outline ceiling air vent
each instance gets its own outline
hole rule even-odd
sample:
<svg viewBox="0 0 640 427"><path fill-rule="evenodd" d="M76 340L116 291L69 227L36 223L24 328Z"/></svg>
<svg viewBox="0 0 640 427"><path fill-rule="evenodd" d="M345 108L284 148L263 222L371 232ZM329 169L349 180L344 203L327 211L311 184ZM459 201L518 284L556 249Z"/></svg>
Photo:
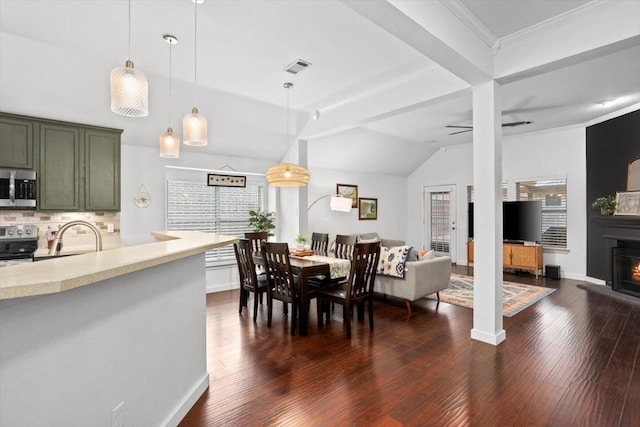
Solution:
<svg viewBox="0 0 640 427"><path fill-rule="evenodd" d="M296 61L288 65L288 66L283 70L287 72L295 75L304 70L312 64L309 62L301 59L297 59Z"/></svg>

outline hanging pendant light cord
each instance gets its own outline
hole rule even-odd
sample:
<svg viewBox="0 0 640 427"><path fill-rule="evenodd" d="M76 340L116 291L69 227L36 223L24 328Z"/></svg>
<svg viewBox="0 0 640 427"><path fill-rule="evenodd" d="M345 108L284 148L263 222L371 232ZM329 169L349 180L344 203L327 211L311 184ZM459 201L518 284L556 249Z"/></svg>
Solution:
<svg viewBox="0 0 640 427"><path fill-rule="evenodd" d="M128 58L130 61L131 55L131 0L129 0L128 7Z"/></svg>
<svg viewBox="0 0 640 427"><path fill-rule="evenodd" d="M171 106L172 84L172 41L169 41L170 50L169 61L169 125L171 128L172 124L172 110Z"/></svg>
<svg viewBox="0 0 640 427"><path fill-rule="evenodd" d="M290 134L289 136L290 128L290 120L289 101L290 86L287 86L287 126L286 139L287 143L286 145L287 153L289 150L288 146L289 144L289 140Z"/></svg>
<svg viewBox="0 0 640 427"><path fill-rule="evenodd" d="M198 2L196 0L195 4L194 25L195 32L194 30L195 37L194 48L194 89L195 97L194 97L197 104L197 51L198 53L197 44L197 26L198 22L197 15Z"/></svg>

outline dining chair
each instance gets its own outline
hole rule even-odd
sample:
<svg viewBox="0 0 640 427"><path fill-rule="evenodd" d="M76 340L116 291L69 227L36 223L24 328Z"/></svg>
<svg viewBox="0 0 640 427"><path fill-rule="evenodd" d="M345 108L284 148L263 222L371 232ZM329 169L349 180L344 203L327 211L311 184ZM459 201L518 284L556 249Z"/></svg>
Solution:
<svg viewBox="0 0 640 427"><path fill-rule="evenodd" d="M292 271L289 256L289 248L287 243L271 242L263 242L261 246L261 250L266 272L266 276L268 284L267 291L268 327L271 327L272 322L273 300L279 300L283 302L286 308L290 304L292 304L291 335L295 335L295 331L299 309L299 302L298 285Z"/></svg>
<svg viewBox="0 0 640 427"><path fill-rule="evenodd" d="M256 323L258 303L262 301L261 295L267 291L267 280L265 275L257 275L255 264L253 260L253 253L251 241L248 239L241 239L233 245L239 271L240 283L240 294L239 313L242 314L243 307L247 307L248 295L254 292L253 321Z"/></svg>
<svg viewBox="0 0 640 427"><path fill-rule="evenodd" d="M328 249L329 237L328 233L319 233L313 232L311 239L311 248L316 256L317 255L326 256Z"/></svg>
<svg viewBox="0 0 640 427"><path fill-rule="evenodd" d="M335 256L338 258L347 259L351 259L353 251L354 246L356 242L356 235L336 235L335 246Z"/></svg>
<svg viewBox="0 0 640 427"><path fill-rule="evenodd" d="M252 249L253 253L260 254L261 252L260 245L261 247L261 241L266 241L268 238L268 231L262 232L245 232L243 236L251 241Z"/></svg>
<svg viewBox="0 0 640 427"><path fill-rule="evenodd" d="M329 318L328 306L329 302L343 305L343 318L346 329L346 338L351 339L351 325L353 308L359 305L358 316L359 320L364 318L364 303L368 302L369 325L372 332L374 328L373 309L373 289L380 253L380 242L356 243L354 246L350 272L346 280L334 285L319 289L316 291L317 305L318 328L323 326L325 312Z"/></svg>

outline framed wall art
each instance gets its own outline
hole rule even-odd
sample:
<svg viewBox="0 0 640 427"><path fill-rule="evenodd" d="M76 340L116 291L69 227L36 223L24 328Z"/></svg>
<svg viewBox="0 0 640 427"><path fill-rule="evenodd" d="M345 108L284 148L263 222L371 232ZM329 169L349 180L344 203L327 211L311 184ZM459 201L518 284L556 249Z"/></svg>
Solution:
<svg viewBox="0 0 640 427"><path fill-rule="evenodd" d="M377 220L378 202L376 198L359 198L359 220Z"/></svg>
<svg viewBox="0 0 640 427"><path fill-rule="evenodd" d="M352 201L352 208L356 208L358 205L358 189L357 185L341 184L336 184L336 193L346 198L350 198Z"/></svg>
<svg viewBox="0 0 640 427"><path fill-rule="evenodd" d="M616 192L616 204L615 208L614 215L622 215L635 216L639 215L640 211L640 191L632 191L628 192Z"/></svg>
<svg viewBox="0 0 640 427"><path fill-rule="evenodd" d="M246 187L246 176L232 175L207 174L207 185L210 186L235 187Z"/></svg>

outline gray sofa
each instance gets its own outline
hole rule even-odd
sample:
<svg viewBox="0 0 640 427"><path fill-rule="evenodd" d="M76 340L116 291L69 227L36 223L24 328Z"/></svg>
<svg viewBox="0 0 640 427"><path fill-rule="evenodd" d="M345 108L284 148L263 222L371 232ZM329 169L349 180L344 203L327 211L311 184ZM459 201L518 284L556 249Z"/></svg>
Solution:
<svg viewBox="0 0 640 427"><path fill-rule="evenodd" d="M414 261L407 261L405 265L405 278L399 278L377 274L375 280L374 291L382 294L404 299L409 315L411 312L411 302L445 289L449 286L451 271L451 258L448 256L438 256L434 258ZM381 245L386 247L401 246L405 245L404 241L398 240L384 239L380 238ZM362 234L357 236L359 241L375 238L379 238L377 233Z"/></svg>

